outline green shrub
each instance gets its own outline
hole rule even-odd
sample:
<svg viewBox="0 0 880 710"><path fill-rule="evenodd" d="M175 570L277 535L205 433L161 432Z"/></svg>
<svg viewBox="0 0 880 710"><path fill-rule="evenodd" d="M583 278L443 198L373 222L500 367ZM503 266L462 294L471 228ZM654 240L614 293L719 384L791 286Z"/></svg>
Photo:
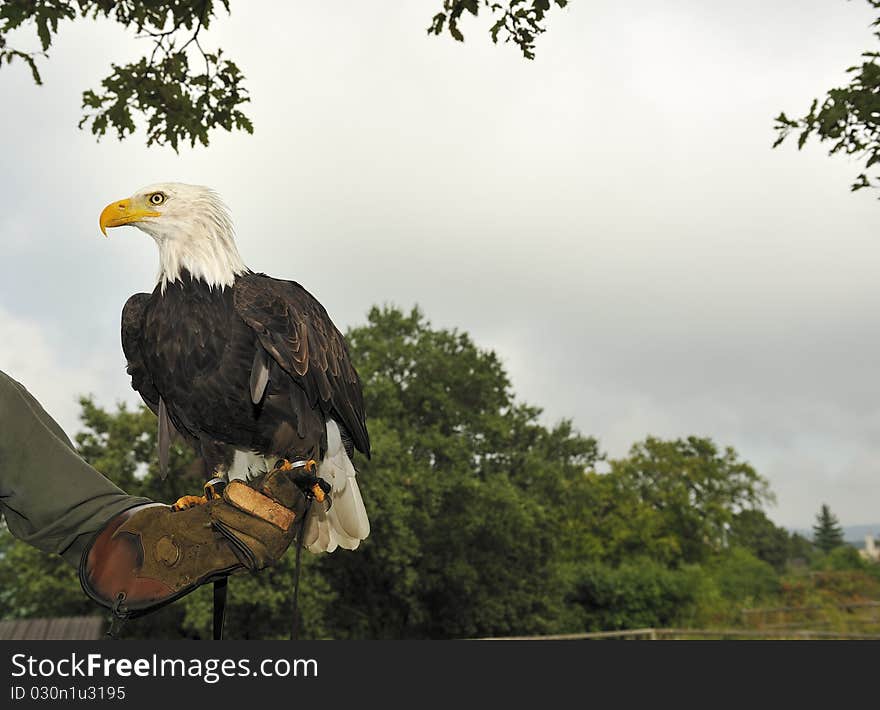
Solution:
<svg viewBox="0 0 880 710"><path fill-rule="evenodd" d="M734 547L717 559L711 567L710 572L720 592L726 599L745 602L751 602L776 596L780 590L780 580L772 566L743 548Z"/></svg>
<svg viewBox="0 0 880 710"><path fill-rule="evenodd" d="M856 548L850 545L842 545L832 550L824 556L821 562L821 569L834 571L857 570L864 570L867 566L867 562L861 558Z"/></svg>
<svg viewBox="0 0 880 710"><path fill-rule="evenodd" d="M702 600L713 595L712 583L698 566L687 566L676 569L670 569L649 558L635 558L615 567L598 563L584 564L577 569L570 601L582 607L587 631L676 626L687 622L693 617Z"/></svg>

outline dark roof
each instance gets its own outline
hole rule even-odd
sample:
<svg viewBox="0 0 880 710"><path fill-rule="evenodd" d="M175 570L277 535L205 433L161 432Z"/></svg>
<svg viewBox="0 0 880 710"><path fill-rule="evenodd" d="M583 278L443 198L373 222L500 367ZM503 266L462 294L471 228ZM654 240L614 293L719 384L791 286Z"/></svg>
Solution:
<svg viewBox="0 0 880 710"><path fill-rule="evenodd" d="M78 616L74 617L40 618L0 620L0 640L97 640L103 637L106 626L105 618L98 616Z"/></svg>

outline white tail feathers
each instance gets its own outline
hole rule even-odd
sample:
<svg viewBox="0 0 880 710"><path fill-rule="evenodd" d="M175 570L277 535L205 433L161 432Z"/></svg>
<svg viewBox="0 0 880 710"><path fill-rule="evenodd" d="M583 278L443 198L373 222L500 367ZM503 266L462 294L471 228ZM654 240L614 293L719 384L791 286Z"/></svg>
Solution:
<svg viewBox="0 0 880 710"><path fill-rule="evenodd" d="M327 419L328 450L318 467L318 476L328 482L331 488L330 497L333 505L325 512L320 504L314 504L311 509L304 537L305 546L313 553L332 552L338 547L353 550L369 535L370 529L369 521L356 478L356 471L343 446L338 426L334 420Z"/></svg>

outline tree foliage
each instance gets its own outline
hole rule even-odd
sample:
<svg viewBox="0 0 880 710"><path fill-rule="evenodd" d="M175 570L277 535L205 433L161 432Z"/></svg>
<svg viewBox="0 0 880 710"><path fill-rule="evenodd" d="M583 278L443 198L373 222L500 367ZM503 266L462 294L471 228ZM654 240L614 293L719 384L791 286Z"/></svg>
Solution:
<svg viewBox="0 0 880 710"><path fill-rule="evenodd" d="M797 556L801 551L786 530L774 524L762 510L746 509L733 516L728 533L728 541L730 545L740 547L750 551L759 559L769 564L778 572L782 572L790 559Z"/></svg>
<svg viewBox="0 0 880 710"><path fill-rule="evenodd" d="M671 568L649 557L635 557L615 566L589 561L579 567L575 577L571 597L572 602L581 607L584 617L583 626L590 631L645 628L661 628L684 623L695 615L702 600L714 593L711 582L698 565L691 565L680 568Z"/></svg>
<svg viewBox="0 0 880 710"><path fill-rule="evenodd" d="M214 130L253 132L253 124L242 108L250 101L242 70L219 49L206 49L202 43L219 11L230 13L230 0L156 0L149 2L121 0L0 0L0 67L19 61L28 67L36 84L43 84L39 64L46 59L61 26L75 20L106 18L150 41L150 51L136 61L125 64L111 63L111 72L100 81L100 88L83 91L80 128L86 127L99 139L109 132L121 140L138 130L138 118L144 125L147 145L167 145L177 151L182 144L207 146ZM433 17L427 33L439 35L446 30L457 40L464 41L458 24L464 11L476 16L482 8L494 17L489 31L493 41L513 42L526 58L533 59L535 40L544 30L545 17L552 3L563 8L569 0L507 0L506 4L486 0L443 0L442 10ZM40 49L34 50L11 45L10 34L32 31Z"/></svg>
<svg viewBox="0 0 880 710"><path fill-rule="evenodd" d="M94 605L81 591L77 571L57 556L46 554L12 537L3 523L0 527L0 606L3 610L3 616L9 618L45 617L94 614Z"/></svg>
<svg viewBox="0 0 880 710"><path fill-rule="evenodd" d="M732 447L721 450L709 439L690 436L685 439L664 441L651 437L633 446L628 458L612 462L612 475L619 477L623 488L633 492L638 502L655 513L658 525L655 535L669 539L670 545L666 555L671 559L694 563L703 559L724 545L726 529L739 511L758 508L773 499L767 483L749 464L741 461Z"/></svg>
<svg viewBox="0 0 880 710"><path fill-rule="evenodd" d="M844 534L837 518L831 511L827 504L822 504L820 511L816 516L816 522L813 527L814 536L812 541L816 547L826 553L828 553L844 544Z"/></svg>
<svg viewBox="0 0 880 710"><path fill-rule="evenodd" d="M46 57L62 23L84 18L108 18L150 40L152 49L137 61L122 65L112 64L112 72L101 81L101 89L84 91L82 105L84 112L79 127L88 126L93 134L100 137L112 130L120 140L136 131L135 116L143 116L148 145L168 145L177 150L181 143L208 145L210 132L215 129L254 131L252 124L241 108L249 99L242 74L234 62L223 57L222 50L208 51L202 45L203 36L220 9L229 12L229 0L182 2L171 0L144 3L131 1L91 0L4 0L0 5L0 65L19 59L28 65L37 84L43 83L37 61ZM29 52L9 45L7 35L21 28L31 28L37 35L41 49Z"/></svg>
<svg viewBox="0 0 880 710"><path fill-rule="evenodd" d="M868 187L879 187L880 174L869 178L868 171L880 161L880 52L875 50L862 52L862 61L846 70L851 78L849 85L828 90L824 100L814 99L807 113L801 117L792 119L783 112L775 119L775 129L778 135L773 147L779 146L790 135L796 132L798 149L802 149L811 136L830 144L829 155L840 153L853 156L864 162L865 172L860 173L850 187L854 191ZM880 40L880 14L871 25L877 29L872 33ZM880 9L880 0L866 0L874 9Z"/></svg>
<svg viewBox="0 0 880 710"><path fill-rule="evenodd" d="M446 30L456 41L464 41L464 36L458 24L465 12L477 17L482 7L493 15L493 22L489 31L492 41L497 44L501 37L505 43L513 41L526 59L535 59L535 41L545 30L544 23L552 4L562 8L568 4L568 0L508 0L504 3L487 0L443 0L442 10L435 14L427 30L429 34L440 35Z"/></svg>
<svg viewBox="0 0 880 710"><path fill-rule="evenodd" d="M808 564L812 562L815 556L816 549L811 540L796 532L791 534L789 559L798 561L798 564Z"/></svg>
<svg viewBox="0 0 880 710"><path fill-rule="evenodd" d="M712 562L712 576L722 596L749 605L772 598L779 590L780 582L777 572L770 564L758 558L749 550L739 547L733 547L727 553Z"/></svg>
<svg viewBox="0 0 880 710"><path fill-rule="evenodd" d="M554 566L564 539L556 533L557 493L549 482L579 477L600 456L594 439L579 436L567 421L549 429L538 423L539 409L516 403L508 377L495 353L479 349L466 333L432 328L421 312L373 308L366 325L348 332L349 345L362 377L375 454L369 462L361 462L364 493L373 531L357 554L323 558L322 570L337 593L339 606L353 611L344 625L361 637L464 637L553 630L563 614L563 596Z"/></svg>

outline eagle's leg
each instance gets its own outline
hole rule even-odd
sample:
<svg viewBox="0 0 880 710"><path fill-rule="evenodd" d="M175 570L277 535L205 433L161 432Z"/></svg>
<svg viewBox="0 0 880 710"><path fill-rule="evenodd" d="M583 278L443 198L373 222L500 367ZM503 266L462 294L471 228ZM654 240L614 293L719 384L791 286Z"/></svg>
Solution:
<svg viewBox="0 0 880 710"><path fill-rule="evenodd" d="M329 485L317 477L318 463L313 459L291 463L287 458L277 461L275 467L275 471L285 471L296 472L290 474L291 478L305 494L309 494L320 503L324 501L329 491Z"/></svg>

